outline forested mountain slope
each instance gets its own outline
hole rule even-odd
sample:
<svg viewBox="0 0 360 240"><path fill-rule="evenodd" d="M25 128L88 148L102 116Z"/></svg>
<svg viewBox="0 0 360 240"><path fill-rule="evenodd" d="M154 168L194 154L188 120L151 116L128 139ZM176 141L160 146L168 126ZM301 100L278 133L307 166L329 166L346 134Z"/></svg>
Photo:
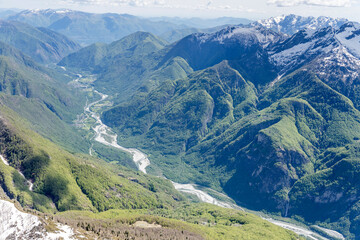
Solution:
<svg viewBox="0 0 360 240"><path fill-rule="evenodd" d="M357 165L358 161L357 148L360 130L358 103L359 59L356 40L359 27L356 23L346 23L337 28L328 27L317 30L307 29L288 37L261 27L230 27L213 34L193 34L171 45L149 52L144 59L155 59L145 75L124 70L119 74L114 73L112 80L127 74L141 78L137 89L126 92L128 98L117 101L122 103L105 112L102 118L106 124L116 129L123 144L139 145L151 154L154 165L150 167L154 173L162 172L167 178L185 182L190 181L217 189L222 189L240 203L251 208L264 209L280 213L284 216L300 216L310 223L320 221L353 239L360 235L356 217L357 206L360 199L357 189L358 179ZM180 59L192 69L186 75L162 78L161 70L148 89L151 73L158 72L167 62ZM116 58L132 61L141 57L132 50L130 55L121 52ZM100 72L97 85L106 88L104 75ZM107 69L119 67L119 62L107 61ZM121 90L134 83L123 80ZM119 87L107 90L120 95ZM117 80L111 83L117 85Z"/></svg>
<svg viewBox="0 0 360 240"><path fill-rule="evenodd" d="M0 41L4 42L18 49L38 62L45 64L56 63L68 54L80 49L80 46L76 43L63 35L46 28L36 28L24 23L12 21L8 21L0 20Z"/></svg>

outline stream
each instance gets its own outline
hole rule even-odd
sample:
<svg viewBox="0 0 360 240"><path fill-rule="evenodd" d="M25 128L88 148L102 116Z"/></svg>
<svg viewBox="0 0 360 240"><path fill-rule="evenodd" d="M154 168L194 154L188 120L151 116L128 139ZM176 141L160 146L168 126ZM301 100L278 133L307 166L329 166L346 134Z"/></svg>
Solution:
<svg viewBox="0 0 360 240"><path fill-rule="evenodd" d="M95 90L92 88L93 92L100 95L101 99L91 103L87 103L84 109L84 114L88 117L95 119L96 123L92 127L95 133L93 140L105 145L114 147L123 151L131 154L135 163L138 168L138 170L146 174L147 174L146 169L151 163L146 154L142 153L140 150L133 148L127 148L120 146L117 142L117 135L112 131L110 127L106 126L102 121L99 113L95 112L91 108L98 104L107 100L108 96ZM192 194L198 197L200 201L208 203L222 207L227 208L235 209L245 211L241 207L234 204L218 200L211 196L207 193L201 190L197 189L196 185L192 184L183 184L172 182L175 189L181 192ZM306 236L307 238L312 239L327 240L327 238L323 237L316 233L306 228L292 224L282 221L276 220L269 218L262 218L274 224L284 228L292 231L300 235ZM339 239L344 239L341 234L337 232L333 231L337 236L341 236ZM89 154L92 155L92 146L89 150ZM82 77L79 75L79 79L75 80L76 83Z"/></svg>

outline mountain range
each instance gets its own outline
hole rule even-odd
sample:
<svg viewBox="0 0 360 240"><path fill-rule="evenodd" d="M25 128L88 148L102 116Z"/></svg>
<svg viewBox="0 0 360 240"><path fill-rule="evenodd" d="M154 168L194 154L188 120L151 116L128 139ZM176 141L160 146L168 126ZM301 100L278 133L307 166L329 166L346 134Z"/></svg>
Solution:
<svg viewBox="0 0 360 240"><path fill-rule="evenodd" d="M4 26L14 26L16 31L3 31L3 37L8 32L12 40L6 43L0 42L0 92L0 195L1 199L14 200L18 207L29 214L36 214L40 225L33 227L22 220L26 214L13 211L9 216L9 209L0 209L1 216L14 223L11 226L0 222L1 237L18 237L29 236L41 238L45 232L57 231L58 223L62 222L67 224L66 228L71 228L73 232L89 239L117 237L121 238L142 236L147 238L167 239L171 237L197 239L213 239L232 238L236 236L261 239L271 238L284 239L297 239L296 234L269 223L257 216L237 210L229 210L207 204L193 203L176 190L169 180L142 174L131 169L136 167L130 155L95 142L93 132L95 111L104 106L100 104L90 107L89 102L97 103L99 93L92 88L93 75L82 76L77 72L68 71L66 67L57 67L52 64L56 58L51 48L43 48L40 57L46 54L55 58L39 58L38 51L28 50L25 55L26 47L41 40L47 40L46 36L35 32L40 31L56 37L52 38L53 46L59 46L65 37L48 29L37 28L17 22L3 21ZM112 44L96 44L93 48L80 50L84 56L83 63L79 68L90 65L89 71L100 71L98 65L123 60L135 62L148 55L166 48L169 43L149 33L140 32ZM154 75L154 80L149 82L152 89L160 84L156 82L157 77L167 78L164 72L176 79L178 75L185 78L188 70L181 58L169 61L170 67L165 66ZM153 229L142 229L143 223L157 227ZM93 49L100 53L89 60ZM185 72L174 73L172 65ZM144 70L152 63L144 63ZM81 130L73 125L76 118L76 126L81 125ZM22 45L13 44L22 39ZM132 87L130 92L135 92L138 88ZM65 49L59 49L59 53L64 54ZM33 37L24 37L23 32ZM83 106L88 106L90 113ZM139 59L133 60L136 55Z"/></svg>
<svg viewBox="0 0 360 240"><path fill-rule="evenodd" d="M278 217L290 217L320 231L316 225L338 231L348 239L360 238L359 209L360 200L359 171L360 108L359 104L360 24L341 19L303 17L289 15L237 26L232 25L242 19L223 19L220 26L205 30L214 22L189 19L178 24L163 18L150 21L127 15L86 13L67 10L25 10L1 22L0 35L0 129L0 196L18 201L24 208L42 212L47 230L53 225L49 219L67 224L90 238L156 236L201 239L299 239L294 233L271 224L250 213L198 203L192 198L177 191L169 180L183 184L190 183L228 195L239 205L253 210L269 212ZM152 164L145 168L149 175L139 172L129 153L113 148L114 142L128 148L138 148L146 154ZM134 227L140 221L161 226L148 231ZM111 127L98 135L99 122ZM94 36L104 34L103 43L95 43ZM160 37L170 31L170 42ZM69 38L89 46L81 48ZM102 137L108 146L95 142ZM192 22L194 27L185 26L185 22ZM128 31L121 29L129 22ZM326 237L330 231L323 231Z"/></svg>
<svg viewBox="0 0 360 240"><path fill-rule="evenodd" d="M284 15L261 20L254 22L253 25L261 25L265 27L288 35L292 35L300 30L307 29L318 29L328 27L332 27L337 28L350 20L342 18L336 18L336 19L328 17L322 16L316 18L311 16L307 17L298 16L298 15L291 14L289 15Z"/></svg>
<svg viewBox="0 0 360 240"><path fill-rule="evenodd" d="M135 32L140 31L149 32L158 35L168 36L171 32L179 30L187 32L191 29L206 29L227 24L239 24L252 22L248 19L226 18L215 19L211 21L193 18L191 19L165 18L142 18L126 14L111 14L113 13L99 14L89 13L65 9L54 10L50 9L43 10L39 9L33 10L25 10L15 14L7 16L6 20L23 22L36 27L45 27L64 35L83 45L87 45L98 42L105 43L109 43ZM167 40L181 39L179 35L176 39L172 33Z"/></svg>
<svg viewBox="0 0 360 240"><path fill-rule="evenodd" d="M157 21L162 21L189 26L200 29L204 29L211 28L219 26L228 25L238 25L240 24L245 25L254 22L250 20L245 18L241 18L223 17L211 19L193 18L168 17L152 17L154 18L150 18L150 20Z"/></svg>
<svg viewBox="0 0 360 240"><path fill-rule="evenodd" d="M128 36L135 45L123 54L116 55L106 54L100 64L88 64L98 76L96 86L114 96L115 106L102 114L102 121L116 130L122 145L129 146L135 144L151 155L153 164L148 170L156 174L162 173L166 177L178 182L192 182L226 192L241 205L254 209L278 212L282 215L296 217L308 223L322 222L323 226L338 230L350 239L358 238L360 231L356 218L360 199L358 191L358 157L357 153L360 125L358 100L359 62L359 24L343 20L319 18L301 19L295 16L281 18L286 22L276 21L277 27L256 23L248 26L228 27L214 33L200 33L192 34L172 44L158 48L154 38L151 50L138 54L133 50L146 44L142 39L133 40L135 35ZM59 64L69 67L83 57L79 51L65 58ZM141 66L145 68L138 73L128 66ZM163 76L163 69L175 73L183 73ZM292 25L287 23L288 19L298 19ZM87 56L95 56L95 52L87 52ZM126 79L136 79L136 87L133 80L127 82ZM285 23L288 29L281 28ZM122 69L118 74L115 69ZM119 41L127 42L126 38ZM291 30L294 34L289 36Z"/></svg>

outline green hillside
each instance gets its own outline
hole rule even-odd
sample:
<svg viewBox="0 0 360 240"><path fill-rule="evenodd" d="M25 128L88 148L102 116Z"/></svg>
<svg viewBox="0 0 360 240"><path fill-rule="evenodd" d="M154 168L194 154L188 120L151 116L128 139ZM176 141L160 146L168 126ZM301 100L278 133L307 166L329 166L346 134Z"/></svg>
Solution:
<svg viewBox="0 0 360 240"><path fill-rule="evenodd" d="M56 63L64 57L70 53L79 50L80 46L76 43L64 36L58 33L45 28L36 28L31 26L24 23L0 20L0 41L4 42L20 50L25 54L29 56L39 63L49 64L50 63Z"/></svg>
<svg viewBox="0 0 360 240"><path fill-rule="evenodd" d="M360 113L350 100L321 81L312 73L305 70L300 70L282 79L264 91L257 90L252 82L244 79L227 61L213 67L193 73L187 78L175 81L168 81L142 98L134 97L130 102L122 104L103 113L103 121L117 130L121 143L130 146L139 146L149 153L153 165L149 168L155 173L162 172L166 177L182 182L193 182L220 190L222 189L239 203L253 209L265 209L280 213L285 216L302 216L304 220L313 223L320 219L348 236L355 236L358 232L356 221L350 213L356 212L359 197L357 189L357 159L356 148L360 130ZM352 154L344 155L350 147ZM317 214L313 214L316 208Z"/></svg>
<svg viewBox="0 0 360 240"><path fill-rule="evenodd" d="M299 239L296 235L286 230L269 223L252 214L206 205L197 205L189 204L181 194L175 190L170 181L146 175L90 157L86 155L74 155L66 151L29 129L30 123L2 104L0 109L1 115L0 152L8 161L10 166L0 163L0 177L1 187L10 198L15 199L24 207L34 209L46 213L46 216L56 221L65 222L69 225L83 230L88 239L95 237L121 237L127 231L127 236L136 236L140 234L144 236L157 236L160 230L162 236L192 236L198 239L220 239L224 237L228 239L266 239L270 238L285 239ZM131 225L138 221L160 224L163 228L152 230L138 230L133 234ZM34 183L33 191L29 190L24 177L17 172L22 171L27 179Z"/></svg>
<svg viewBox="0 0 360 240"><path fill-rule="evenodd" d="M344 165L354 176L348 185L344 183L344 175L336 175L333 168L342 161L338 156L331 160L323 155L331 150L335 154L345 148L351 147L355 150L359 137L360 117L357 107L357 85L341 84L335 73L347 72L339 66L331 77L318 73L324 69L317 58L305 62L303 67L286 76L277 76L279 70L269 58L267 45L281 44L282 35L262 28L246 28L238 30L230 27L213 34L192 34L170 45L149 34L139 33L131 35L109 45L93 45L63 59L60 65L76 68L96 75L95 88L110 95L113 106L102 114L102 121L116 131L120 145L139 148L148 155L152 164L146 169L150 174L163 176L174 181L184 183L194 183L226 193L241 205L256 210L263 210L287 217L292 217L305 223L321 225L339 231L351 239L356 237L359 231L352 213L356 212L359 196L356 189L356 153L349 159L354 162ZM313 214L314 209L319 209L319 214ZM323 186L334 186L330 190ZM266 44L263 37L270 39Z"/></svg>
<svg viewBox="0 0 360 240"><path fill-rule="evenodd" d="M141 32L136 32L120 40L107 45L101 44L95 44L85 48L66 57L58 65L73 69L90 72L97 75L97 80L94 84L100 91L116 96L115 100L118 102L126 100L138 91L147 92L157 86L163 81L169 79L176 79L186 77L188 73L192 72L193 70L184 59L178 57L172 58L165 62L161 62L167 50L167 42L149 33Z"/></svg>
<svg viewBox="0 0 360 240"><path fill-rule="evenodd" d="M15 111L24 118L32 123L31 128L46 137L59 144L72 150L87 152L88 144L70 125L76 117L76 115L82 113L86 100L84 94L68 86L66 82L70 80L70 78L51 70L37 64L17 50L3 43L0 43L0 50L1 54L0 59L0 96L1 102Z"/></svg>
<svg viewBox="0 0 360 240"><path fill-rule="evenodd" d="M91 93L71 88L76 81L66 84L73 78L39 65L17 50L5 44L0 44L0 71L0 153L8 165L0 161L0 196L18 201L25 210L43 216L48 229L52 229L54 222L64 222L76 229L80 229L88 239L114 237L135 236L141 235L151 237L162 235L164 239L177 236L195 239L239 239L266 239L270 238L287 239L298 239L294 233L271 224L252 214L205 205L193 205L181 194L175 190L171 182L162 178L146 175L120 165L136 168L128 155L117 150L98 144L92 144L97 156L103 159L87 155L90 145L88 139L89 131L76 129L71 125L76 116L84 111L85 102L94 98ZM174 72L173 68L184 69L189 67L183 59L177 57L154 72L154 76L175 76L180 77L187 72ZM134 234L132 225L138 221L161 224L161 228L153 230L138 230ZM118 49L121 54L128 53L127 49L132 41L118 43L118 46L110 45L109 49ZM163 45L147 45L147 35L142 46L136 45L140 53L147 49L160 48Z"/></svg>

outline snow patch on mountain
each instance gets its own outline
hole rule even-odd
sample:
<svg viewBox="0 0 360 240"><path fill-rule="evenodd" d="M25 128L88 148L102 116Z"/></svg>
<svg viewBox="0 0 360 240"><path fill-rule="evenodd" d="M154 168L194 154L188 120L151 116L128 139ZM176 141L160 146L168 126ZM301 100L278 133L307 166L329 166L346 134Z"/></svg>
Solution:
<svg viewBox="0 0 360 240"><path fill-rule="evenodd" d="M7 239L10 235L15 239L21 237L24 239L30 239L35 237L39 237L37 228L41 226L41 222L36 216L24 213L15 208L14 204L0 199L0 239Z"/></svg>
<svg viewBox="0 0 360 240"><path fill-rule="evenodd" d="M337 32L336 37L339 42L344 46L355 56L359 58L360 58L360 24L351 22L342 26Z"/></svg>
<svg viewBox="0 0 360 240"><path fill-rule="evenodd" d="M300 65L305 62L313 59L319 56L327 53L331 51L334 47L338 45L334 39L333 32L332 28L325 28L320 31L316 31L312 29L308 29L302 30L288 39L284 42L274 48L269 50L270 60L284 72L293 68Z"/></svg>
<svg viewBox="0 0 360 240"><path fill-rule="evenodd" d="M318 69L322 69L319 74L325 75L326 67L345 67L345 71L339 70L338 74L342 74L343 81L352 80L358 76L360 55L360 24L349 22L338 28L329 27L318 30L308 28L300 31L280 44L268 50L271 62L278 67L283 73L300 66L304 63L308 63L317 58L316 63L321 64Z"/></svg>
<svg viewBox="0 0 360 240"><path fill-rule="evenodd" d="M284 35L274 32L273 31L260 26L245 26L247 27L239 26L231 26L223 29L215 33L208 34L202 33L194 34L199 39L201 44L212 42L217 42L221 44L237 43L241 42L242 46L251 46L259 42L263 47L267 47L269 44L285 39Z"/></svg>
<svg viewBox="0 0 360 240"><path fill-rule="evenodd" d="M303 43L293 46L293 47L280 52L273 55L272 58L273 63L278 66L286 66L290 67L294 66L299 63L298 58L298 56L303 55L313 44L313 42L306 42L308 43Z"/></svg>
<svg viewBox="0 0 360 240"><path fill-rule="evenodd" d="M353 81L359 77L360 67L360 60L354 56L343 46L338 46L340 47L335 48L325 57L317 59L312 66L313 66L324 81L326 81L333 78L340 79L342 82L352 84ZM328 70L331 69L331 71Z"/></svg>
<svg viewBox="0 0 360 240"><path fill-rule="evenodd" d="M45 15L58 14L64 14L72 12L74 12L73 10L67 9L33 9L29 10L25 10L19 13L22 14L41 14Z"/></svg>
<svg viewBox="0 0 360 240"><path fill-rule="evenodd" d="M254 41L256 41L256 38L252 30L248 28L236 27L228 27L218 32L211 34L196 34L199 39L201 44L209 42L219 42L220 44L224 44L228 42L229 40L233 40L235 39L240 40L247 45Z"/></svg>
<svg viewBox="0 0 360 240"><path fill-rule="evenodd" d="M69 240L73 239L74 233L72 229L68 226L59 224L57 224L58 231L50 233L46 232L45 227L41 220L37 216L19 211L13 203L4 200L0 200L0 239L35 239L46 240L65 239Z"/></svg>

